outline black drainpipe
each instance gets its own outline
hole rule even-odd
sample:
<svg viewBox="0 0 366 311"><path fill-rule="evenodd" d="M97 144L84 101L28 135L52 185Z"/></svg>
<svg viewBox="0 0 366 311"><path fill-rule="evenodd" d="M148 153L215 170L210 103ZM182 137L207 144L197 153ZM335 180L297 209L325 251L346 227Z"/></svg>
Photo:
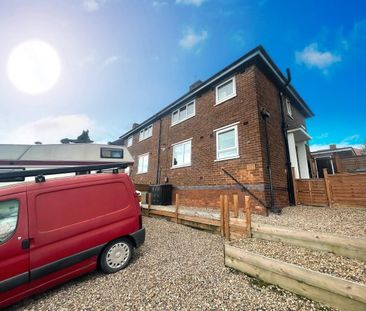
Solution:
<svg viewBox="0 0 366 311"><path fill-rule="evenodd" d="M156 179L156 184L159 184L160 182L160 173L161 175L160 168L160 160L161 142L161 134L162 120L160 117L159 122L159 131L158 142L157 159Z"/></svg>
<svg viewBox="0 0 366 311"><path fill-rule="evenodd" d="M264 121L265 136L266 144L267 165L267 169L269 178L269 182L270 190L269 188L270 196L270 206L269 208L272 213L279 214L281 213L281 210L275 207L274 201L273 184L272 174L271 167L271 158L269 142L268 131L267 124L267 120L270 116L270 114L265 108L261 108L261 115Z"/></svg>
<svg viewBox="0 0 366 311"><path fill-rule="evenodd" d="M289 147L288 143L287 134L288 127L285 116L284 107L284 92L291 81L291 73L288 67L286 70L287 76L287 78L279 94L281 112L282 122L282 128L285 147L286 160L287 174L287 180L288 196L290 204L293 205L294 203L294 193L292 175L291 164L289 152Z"/></svg>

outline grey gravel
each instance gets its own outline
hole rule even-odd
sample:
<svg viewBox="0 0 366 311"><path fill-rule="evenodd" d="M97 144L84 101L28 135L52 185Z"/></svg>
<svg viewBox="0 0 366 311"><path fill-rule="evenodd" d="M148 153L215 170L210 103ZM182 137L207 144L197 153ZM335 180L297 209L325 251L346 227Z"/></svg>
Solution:
<svg viewBox="0 0 366 311"><path fill-rule="evenodd" d="M223 241L219 236L158 219L143 218L147 231L147 238L145 243L136 253L135 259L127 269L112 275L106 275L96 272L80 278L22 302L11 309L18 310L166 310L283 310L287 311L302 310L334 310L271 285L264 284L237 271L224 267L223 260Z"/></svg>
<svg viewBox="0 0 366 311"><path fill-rule="evenodd" d="M230 243L233 245L244 249L248 251L260 254L264 256L280 260L285 262L294 264L313 270L345 279L355 282L366 284L366 263L360 260L347 258L343 256L339 256L332 253L312 250L302 247L289 245L282 242L269 241L255 238L245 239Z"/></svg>
<svg viewBox="0 0 366 311"><path fill-rule="evenodd" d="M352 237L366 237L366 208L335 208L325 207L303 206L297 206L295 207L287 207L282 209L282 215L277 215L271 214L267 217L256 215L252 215L252 221L256 223L262 223L301 229L310 231L334 233Z"/></svg>

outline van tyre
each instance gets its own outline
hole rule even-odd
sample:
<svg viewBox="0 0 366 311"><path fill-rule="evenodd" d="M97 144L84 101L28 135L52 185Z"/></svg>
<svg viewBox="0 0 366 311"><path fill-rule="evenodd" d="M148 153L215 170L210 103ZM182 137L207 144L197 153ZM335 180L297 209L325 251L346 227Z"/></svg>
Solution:
<svg viewBox="0 0 366 311"><path fill-rule="evenodd" d="M100 269L105 273L114 273L119 271L127 267L132 257L133 253L133 246L130 240L126 239L127 238L123 238L114 241L108 244L101 255L100 260Z"/></svg>

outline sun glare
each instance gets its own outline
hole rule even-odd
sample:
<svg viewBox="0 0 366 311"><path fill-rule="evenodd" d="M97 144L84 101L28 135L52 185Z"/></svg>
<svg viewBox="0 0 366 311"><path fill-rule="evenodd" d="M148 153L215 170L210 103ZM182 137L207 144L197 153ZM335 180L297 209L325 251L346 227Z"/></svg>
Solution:
<svg viewBox="0 0 366 311"><path fill-rule="evenodd" d="M40 94L45 92L52 88L58 81L61 71L61 64L60 59L55 49L45 42L36 40L24 42L15 47L9 57L7 66L9 78L16 87L21 91L30 94Z"/></svg>

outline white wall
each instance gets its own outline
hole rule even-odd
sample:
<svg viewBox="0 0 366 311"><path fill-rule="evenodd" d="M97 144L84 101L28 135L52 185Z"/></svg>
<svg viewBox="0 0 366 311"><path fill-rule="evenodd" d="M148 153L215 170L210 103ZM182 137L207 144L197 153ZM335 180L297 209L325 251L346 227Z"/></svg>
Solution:
<svg viewBox="0 0 366 311"><path fill-rule="evenodd" d="M310 177L309 174L308 164L307 157L306 146L305 141L303 141L296 144L297 148L299 167L300 174L300 178L304 179L308 179Z"/></svg>
<svg viewBox="0 0 366 311"><path fill-rule="evenodd" d="M295 171L295 177L298 178L300 177L298 162L297 157L296 149L296 145L295 140L294 133L288 133L287 137L288 139L289 153L290 157L291 167L294 167Z"/></svg>

